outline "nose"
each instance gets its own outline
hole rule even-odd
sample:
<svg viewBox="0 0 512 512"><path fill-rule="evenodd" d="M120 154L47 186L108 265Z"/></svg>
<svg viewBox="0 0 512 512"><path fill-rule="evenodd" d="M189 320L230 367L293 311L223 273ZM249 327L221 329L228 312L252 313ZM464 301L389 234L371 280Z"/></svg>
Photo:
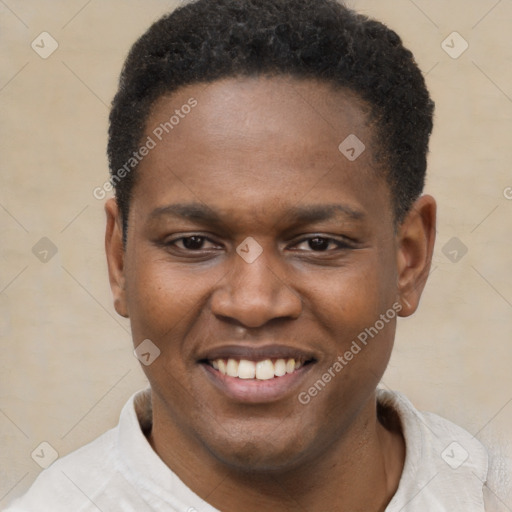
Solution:
<svg viewBox="0 0 512 512"><path fill-rule="evenodd" d="M231 270L222 280L212 296L211 305L212 311L216 316L231 320L248 328L255 328L260 327L275 319L295 319L299 317L302 311L302 301L299 295L286 281L285 273L280 270L280 265L267 254L271 251L264 251L255 261L248 263L237 254L233 255L233 265Z"/></svg>

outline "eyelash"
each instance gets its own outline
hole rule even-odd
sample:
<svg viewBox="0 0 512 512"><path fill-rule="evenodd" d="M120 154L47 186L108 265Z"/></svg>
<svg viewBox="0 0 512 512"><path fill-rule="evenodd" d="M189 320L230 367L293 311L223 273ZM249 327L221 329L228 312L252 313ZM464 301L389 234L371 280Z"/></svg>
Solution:
<svg viewBox="0 0 512 512"><path fill-rule="evenodd" d="M320 240L324 242L328 242L329 245L333 244L336 246L336 250L340 250L353 248L353 244L351 244L345 239L341 240L331 237L319 235L314 235L303 238L295 243L294 246L296 246L316 240ZM315 251L311 249L306 252L325 253L331 253L334 249L328 249L324 251Z"/></svg>
<svg viewBox="0 0 512 512"><path fill-rule="evenodd" d="M183 236L179 237L169 241L164 244L168 247L172 246L181 241L182 242L185 240L190 240L194 238L197 238L202 239L203 242L208 241L215 245L221 245L219 244L215 244L211 239L204 235L194 234L195 235ZM197 250L187 249L186 247L180 248L182 247L178 248L183 251L198 252L205 249L202 248Z"/></svg>
<svg viewBox="0 0 512 512"><path fill-rule="evenodd" d="M217 244L207 236L200 234L192 234L187 236L181 236L165 242L163 244L166 248L170 248L174 247L183 252L192 253L204 254L205 250L209 252L218 248L222 244ZM312 235L293 242L292 249L304 243L310 242L313 240L320 240L324 242L328 242L328 245L334 244L336 249L330 249L318 251L311 249L304 251L305 252L331 254L335 250L341 250L354 248L354 241L344 238L342 241L332 237L320 235ZM186 240L190 240L194 238L201 239L203 246L205 242L209 242L217 247L214 248L206 248L202 247L196 250L183 247L177 247L177 244ZM299 252L304 250L299 249L294 249Z"/></svg>

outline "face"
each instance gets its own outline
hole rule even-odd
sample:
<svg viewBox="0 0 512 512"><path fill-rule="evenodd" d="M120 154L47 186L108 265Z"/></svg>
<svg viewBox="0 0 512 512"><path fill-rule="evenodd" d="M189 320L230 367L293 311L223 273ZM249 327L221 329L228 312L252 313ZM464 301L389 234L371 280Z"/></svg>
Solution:
<svg viewBox="0 0 512 512"><path fill-rule="evenodd" d="M109 203L107 236L110 276L118 312L130 317L135 346L148 339L160 349L160 355L144 368L153 390L154 429L165 429L169 436L204 452L224 464L247 469L287 468L314 458L374 414L374 390L388 363L394 337L396 316L412 313L422 287L421 277L429 263L428 233L433 229L420 212L396 231L389 189L372 159L372 127L368 125L363 104L352 94L321 83L284 78L231 79L189 86L157 101L148 120L144 140L155 143L139 165L129 216L126 248L121 247L121 219L113 201ZM366 146L361 155L353 142L343 154L338 145L353 133Z"/></svg>

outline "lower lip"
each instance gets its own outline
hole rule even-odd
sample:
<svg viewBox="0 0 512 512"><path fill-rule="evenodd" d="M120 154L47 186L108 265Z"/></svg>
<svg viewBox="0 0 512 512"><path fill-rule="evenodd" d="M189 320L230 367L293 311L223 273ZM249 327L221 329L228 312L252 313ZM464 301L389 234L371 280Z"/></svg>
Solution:
<svg viewBox="0 0 512 512"><path fill-rule="evenodd" d="M313 365L309 364L302 367L292 373L266 380L250 379L242 379L225 375L216 370L208 364L201 363L209 379L217 388L231 399L235 401L246 403L261 403L278 401L290 395L298 386Z"/></svg>

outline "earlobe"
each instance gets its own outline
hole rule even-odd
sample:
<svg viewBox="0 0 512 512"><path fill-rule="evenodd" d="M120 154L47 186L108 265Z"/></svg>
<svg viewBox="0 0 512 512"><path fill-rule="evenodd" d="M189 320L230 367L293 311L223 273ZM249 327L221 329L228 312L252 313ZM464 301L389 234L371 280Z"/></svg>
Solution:
<svg viewBox="0 0 512 512"><path fill-rule="evenodd" d="M117 203L114 199L110 199L105 203L106 221L105 246L109 276L110 285L113 294L114 306L118 314L126 318L129 317L126 300L125 285L125 267L124 265L125 255L123 243L123 235L122 218Z"/></svg>
<svg viewBox="0 0 512 512"><path fill-rule="evenodd" d="M430 271L436 232L436 204L433 196L425 195L417 200L398 229L397 251L398 285L399 300L402 305L400 316L406 317L414 313L417 308Z"/></svg>

